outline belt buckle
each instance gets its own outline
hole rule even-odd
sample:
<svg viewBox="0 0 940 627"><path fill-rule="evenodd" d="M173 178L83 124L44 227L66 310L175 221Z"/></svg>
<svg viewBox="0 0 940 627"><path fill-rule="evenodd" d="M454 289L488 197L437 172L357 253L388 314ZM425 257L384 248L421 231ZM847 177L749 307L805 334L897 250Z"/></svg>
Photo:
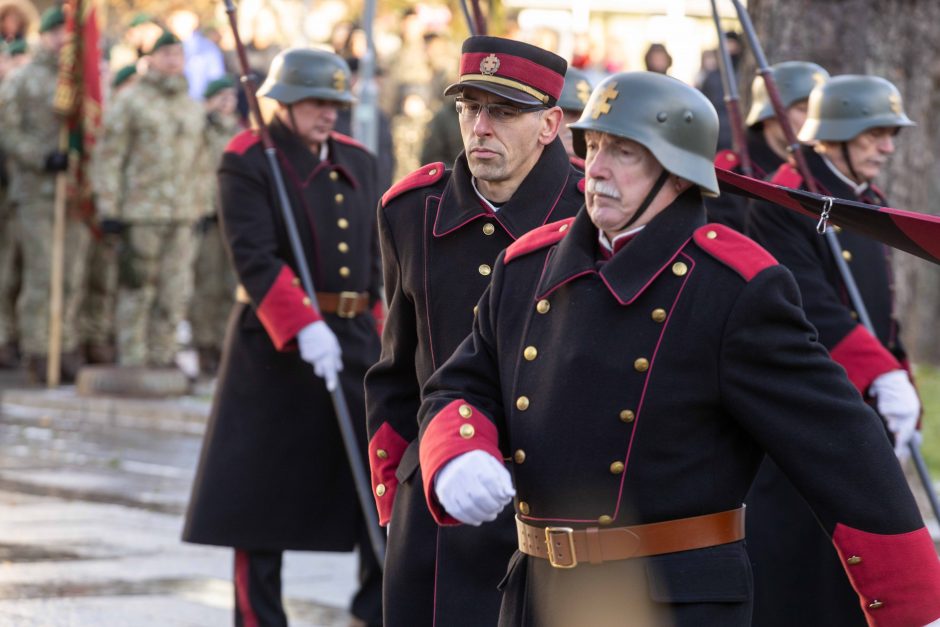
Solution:
<svg viewBox="0 0 940 627"><path fill-rule="evenodd" d="M578 565L573 536L573 528L569 527L545 527L545 537L548 553L548 558L552 567L560 569L571 569ZM560 561L558 552L556 552L554 538L562 534L567 541L568 550L570 557L570 561L566 562Z"/></svg>
<svg viewBox="0 0 940 627"><path fill-rule="evenodd" d="M336 313L338 317L349 319L356 317L356 306L360 295L356 292L344 291L339 293L339 298Z"/></svg>

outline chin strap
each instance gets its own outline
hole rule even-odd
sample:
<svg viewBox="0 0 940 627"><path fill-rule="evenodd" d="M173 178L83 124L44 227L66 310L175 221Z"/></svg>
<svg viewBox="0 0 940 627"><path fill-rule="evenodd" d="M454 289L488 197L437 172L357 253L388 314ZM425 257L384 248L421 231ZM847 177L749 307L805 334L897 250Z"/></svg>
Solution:
<svg viewBox="0 0 940 627"><path fill-rule="evenodd" d="M866 181L863 181L854 168L851 158L848 146L848 142L840 142L841 150L843 158L847 165L850 175L857 184L861 184Z"/></svg>
<svg viewBox="0 0 940 627"><path fill-rule="evenodd" d="M634 214L626 224L618 230L622 231L633 225L645 212L666 183L670 174L667 170L663 169L661 173L642 203Z"/></svg>

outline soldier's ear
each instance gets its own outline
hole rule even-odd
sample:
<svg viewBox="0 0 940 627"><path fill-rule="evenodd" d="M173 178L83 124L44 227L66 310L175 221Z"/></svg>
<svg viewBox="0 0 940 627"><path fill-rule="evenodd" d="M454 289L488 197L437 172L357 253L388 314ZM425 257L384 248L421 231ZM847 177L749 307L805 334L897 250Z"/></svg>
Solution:
<svg viewBox="0 0 940 627"><path fill-rule="evenodd" d="M563 122L564 115L562 110L556 106L546 110L541 114L538 140L541 145L548 145L556 138Z"/></svg>

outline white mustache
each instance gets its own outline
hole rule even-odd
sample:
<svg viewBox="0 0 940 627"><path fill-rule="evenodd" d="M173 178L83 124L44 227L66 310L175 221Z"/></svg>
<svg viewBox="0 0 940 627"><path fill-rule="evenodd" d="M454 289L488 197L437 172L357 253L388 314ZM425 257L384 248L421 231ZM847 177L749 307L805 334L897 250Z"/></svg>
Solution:
<svg viewBox="0 0 940 627"><path fill-rule="evenodd" d="M621 195L618 189L613 185L605 181L602 181L588 177L586 185L586 191L596 195L608 197L617 200L621 200Z"/></svg>

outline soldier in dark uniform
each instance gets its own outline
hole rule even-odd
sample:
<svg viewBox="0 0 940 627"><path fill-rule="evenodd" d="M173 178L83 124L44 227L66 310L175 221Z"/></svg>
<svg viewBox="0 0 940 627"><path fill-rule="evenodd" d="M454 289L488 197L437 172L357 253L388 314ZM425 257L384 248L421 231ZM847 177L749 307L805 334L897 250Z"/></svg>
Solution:
<svg viewBox="0 0 940 627"><path fill-rule="evenodd" d="M441 365L470 330L477 301L488 283L497 253L530 230L551 221L574 215L583 200L578 186L582 176L571 166L558 134L563 112L555 105L561 92L566 64L560 57L528 44L494 37L472 37L464 42L459 81L447 88L445 95L457 93L457 110L465 149L451 171L442 163L427 164L385 193L378 213L389 311L384 331L381 360L366 375L372 482L382 525L390 522L384 597L386 627L480 627L496 623L499 603L498 585L515 545L511 514L485 529L438 529L424 503L417 447L420 388L435 369Z"/></svg>
<svg viewBox="0 0 940 627"><path fill-rule="evenodd" d="M359 545L360 587L352 601L351 613L364 625L381 625L381 570L371 550L329 393L339 383L345 395L364 456L356 462L367 463L362 379L379 354L380 343L370 306L380 299L380 264L374 208L378 200L375 158L354 140L332 131L339 108L351 104L348 66L336 54L293 48L277 56L259 93L279 103L269 130L276 146L306 258L295 259L279 209L275 185L258 134L249 130L236 135L228 145L219 170L220 216L227 247L240 283L228 325L216 392L183 535L184 541L235 547L236 624L286 625L279 580L284 550L349 551ZM319 316L300 285L298 264L307 264L317 289Z"/></svg>
<svg viewBox="0 0 940 627"><path fill-rule="evenodd" d="M777 170L788 159L788 146L784 132L776 117L762 75L754 78L751 88L751 106L746 119L747 130L746 135L747 149L754 178L764 179ZM791 126L797 133L805 121L809 94L815 86L824 82L830 76L825 69L814 63L798 61L787 61L770 66ZM740 196L727 194L718 198L705 200L709 219L744 232L748 229L748 201ZM715 166L742 174L740 156L733 149L719 151L715 158Z"/></svg>
<svg viewBox="0 0 940 627"><path fill-rule="evenodd" d="M569 66L565 75L565 81L562 93L558 101L558 105L564 113L563 125L559 135L571 160L572 164L580 170L584 170L584 160L575 154L572 142L572 134L568 125L575 123L580 117L592 91L593 87L587 73L582 70Z"/></svg>
<svg viewBox="0 0 940 627"><path fill-rule="evenodd" d="M894 313L890 250L881 243L850 231L839 232L838 238L873 325L874 336L859 321L826 241L816 230L817 221L762 202L752 214L754 236L795 275L808 318L818 330L820 341L847 373L858 392L875 405L894 437L899 457L905 454L920 413L920 401L907 373L907 362ZM749 526L748 532L756 583L755 625L791 626L810 613L826 626L865 626L865 619L834 552L828 550L826 537L797 491L771 460L766 460L748 497ZM881 205L887 202L871 182L894 151L894 138L899 129L913 124L903 112L899 91L885 79L871 76L838 76L814 90L810 98L809 116L798 137L816 145L803 151L819 191L827 196ZM793 188L807 187L796 169L787 163L774 174L772 181ZM788 593L779 594L784 584Z"/></svg>
<svg viewBox="0 0 940 627"><path fill-rule="evenodd" d="M880 422L820 344L803 313L794 277L761 247L732 229L707 222L701 195L719 192L712 162L718 131L718 114L703 95L675 79L651 73L623 73L599 83L575 129L575 145L586 158L586 208L573 219L546 225L509 246L496 262L491 283L480 302L472 333L426 384L421 412L420 460L429 504L441 525L485 523L514 498L520 544L504 581L500 625L507 627L651 627L745 627L751 625L752 581L744 540L743 499L765 450L774 457L797 485L832 538L874 627L920 626L940 617L940 562ZM827 625L806 614L800 624ZM502 462L507 455L514 461L511 477Z"/></svg>

